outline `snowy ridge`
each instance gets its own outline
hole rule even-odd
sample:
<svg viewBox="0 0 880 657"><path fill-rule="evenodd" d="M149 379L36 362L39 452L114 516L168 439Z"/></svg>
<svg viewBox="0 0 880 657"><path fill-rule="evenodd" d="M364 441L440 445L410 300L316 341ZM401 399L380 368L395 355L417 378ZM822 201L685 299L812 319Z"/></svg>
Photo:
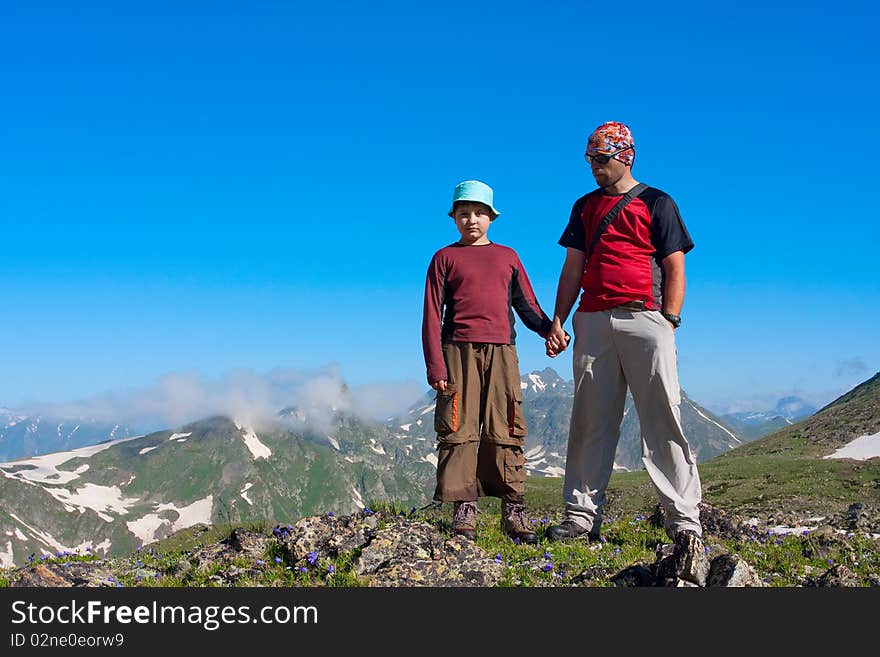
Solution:
<svg viewBox="0 0 880 657"><path fill-rule="evenodd" d="M743 445L742 441L730 431L722 425L710 418L700 411L698 407L694 404L688 400L688 402L695 412L703 418L709 422L713 424L722 430L729 435L738 444Z"/></svg>

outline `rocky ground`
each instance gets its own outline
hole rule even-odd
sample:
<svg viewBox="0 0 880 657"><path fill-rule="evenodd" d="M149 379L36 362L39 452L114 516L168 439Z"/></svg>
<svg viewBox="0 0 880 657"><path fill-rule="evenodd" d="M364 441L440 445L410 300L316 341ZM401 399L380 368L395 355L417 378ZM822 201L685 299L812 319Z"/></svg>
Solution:
<svg viewBox="0 0 880 657"><path fill-rule="evenodd" d="M241 586L257 580L268 557L302 573L318 563L342 563L360 585L380 587L491 587L503 582L506 567L499 557L465 539L450 536L443 524L400 514L380 512L336 517L331 514L304 518L292 526L278 526L265 534L237 527L225 539L182 553L158 567L155 562L145 565L139 558L76 560L37 560L5 574L10 587L89 587L118 586L120 581L151 582L163 577L180 585ZM732 542L754 540L779 526L801 527L806 520L777 512L764 518L738 518L710 505L703 505L701 514L705 543L688 536L680 537L677 544L658 544L653 563L635 563L615 573L595 567L571 574L556 585L572 586L611 585L617 586L758 587L769 584L753 566L724 546ZM809 550L829 550L853 532L880 534L880 509L858 504L802 533L810 535ZM829 565L827 570L811 572L799 584L805 586L863 586L865 582L841 564ZM662 528L663 515L658 507L648 521ZM211 572L206 582L193 584L192 573ZM870 585L880 585L880 573L869 577ZM281 581L261 585L289 586Z"/></svg>

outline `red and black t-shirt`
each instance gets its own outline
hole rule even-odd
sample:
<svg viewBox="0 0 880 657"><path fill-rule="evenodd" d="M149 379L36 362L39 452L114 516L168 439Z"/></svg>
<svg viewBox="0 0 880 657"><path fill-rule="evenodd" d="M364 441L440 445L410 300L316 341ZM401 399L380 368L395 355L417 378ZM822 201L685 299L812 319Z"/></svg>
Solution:
<svg viewBox="0 0 880 657"><path fill-rule="evenodd" d="M596 245L592 255L585 264L581 285L584 291L577 310L583 312L606 310L630 301L643 300L648 309L662 309L662 293L664 285L664 271L660 261L675 251L689 252L694 246L675 203L669 195L655 188L648 187L632 200L608 226ZM605 215L620 199L622 195L607 195L599 188L578 199L574 204L568 225L559 240L560 245L586 251L593 231Z"/></svg>
<svg viewBox="0 0 880 657"><path fill-rule="evenodd" d="M446 341L515 344L514 309L528 328L545 338L553 324L540 307L519 257L513 249L494 243L479 245L465 245L454 243L437 251L430 262L426 279L422 332L423 346L429 384L448 378L441 343Z"/></svg>

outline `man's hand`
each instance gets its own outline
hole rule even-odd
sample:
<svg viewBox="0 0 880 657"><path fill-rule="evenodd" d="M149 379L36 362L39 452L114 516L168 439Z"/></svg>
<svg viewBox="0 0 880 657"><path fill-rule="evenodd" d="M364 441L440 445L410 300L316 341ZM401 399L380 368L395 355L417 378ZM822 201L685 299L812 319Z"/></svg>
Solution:
<svg viewBox="0 0 880 657"><path fill-rule="evenodd" d="M431 384L432 388L441 392L445 392L447 388L447 380L440 380Z"/></svg>
<svg viewBox="0 0 880 657"><path fill-rule="evenodd" d="M546 355L553 358L566 349L570 342L571 337L562 327L560 322L557 317L554 321L550 331L548 333L547 339L545 343Z"/></svg>

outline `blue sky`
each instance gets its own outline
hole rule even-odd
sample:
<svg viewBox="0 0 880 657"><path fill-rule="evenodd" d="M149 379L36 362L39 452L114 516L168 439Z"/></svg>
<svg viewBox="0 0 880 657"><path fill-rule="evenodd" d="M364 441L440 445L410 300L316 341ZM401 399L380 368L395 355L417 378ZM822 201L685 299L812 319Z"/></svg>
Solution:
<svg viewBox="0 0 880 657"><path fill-rule="evenodd" d="M551 313L564 250L556 244L575 199L595 187L582 156L588 133L605 119L628 122L638 145L634 176L675 197L697 247L687 257L688 289L678 341L681 385L695 399L714 408L757 405L794 393L823 403L880 370L876 188L878 175L876 10L867 3L730 5L631 3L613 13L606 3L324 3L270 2L30 3L5 3L0 28L0 145L0 228L4 243L0 260L0 405L73 400L146 385L173 372L195 372L210 379L232 371L317 370L335 364L351 385L426 389L420 339L421 305L426 266L434 251L458 237L446 212L455 183L476 177L494 186L501 215L488 236L517 250L546 311ZM570 358L546 359L542 340L520 325L519 352L523 372L550 366L570 378Z"/></svg>

